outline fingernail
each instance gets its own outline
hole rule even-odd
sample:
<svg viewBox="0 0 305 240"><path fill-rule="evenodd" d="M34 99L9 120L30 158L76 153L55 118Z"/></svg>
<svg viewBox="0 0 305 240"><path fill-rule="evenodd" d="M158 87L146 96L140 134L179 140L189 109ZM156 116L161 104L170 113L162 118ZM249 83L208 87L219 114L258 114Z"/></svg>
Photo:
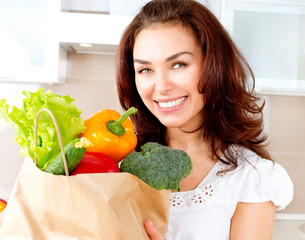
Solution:
<svg viewBox="0 0 305 240"><path fill-rule="evenodd" d="M148 225L149 223L151 226L155 226L154 225L151 220L146 220L148 221Z"/></svg>

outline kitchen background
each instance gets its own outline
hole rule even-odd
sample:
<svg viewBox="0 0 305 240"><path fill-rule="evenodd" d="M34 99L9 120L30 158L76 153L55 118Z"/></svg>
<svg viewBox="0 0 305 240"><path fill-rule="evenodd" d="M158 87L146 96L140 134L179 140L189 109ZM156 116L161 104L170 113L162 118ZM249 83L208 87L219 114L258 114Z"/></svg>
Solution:
<svg viewBox="0 0 305 240"><path fill-rule="evenodd" d="M8 1L0 0L0 99L6 98L9 103L17 106L21 104L23 96L21 92L26 89L35 92L39 86L61 95L69 95L74 98L76 106L82 110L83 119L104 108L114 109L121 112L116 91L114 61L115 51L123 30L141 5L148 1L140 0L127 1L123 0L13 0ZM277 214L273 240L305 240L305 132L304 128L305 120L305 0L204 0L199 1L211 9L227 29L252 66L257 79L256 91L266 102L265 113L265 129L269 136L269 149L275 161L283 165L291 176L295 189L294 200L287 208ZM19 155L19 147L14 141L14 131L0 118L0 198L7 200L23 161L23 157Z"/></svg>

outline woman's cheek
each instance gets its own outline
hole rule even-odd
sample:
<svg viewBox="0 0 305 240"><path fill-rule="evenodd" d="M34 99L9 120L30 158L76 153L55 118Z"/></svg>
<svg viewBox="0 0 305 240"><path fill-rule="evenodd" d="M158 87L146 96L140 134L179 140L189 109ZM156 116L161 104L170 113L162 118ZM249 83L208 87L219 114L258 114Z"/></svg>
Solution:
<svg viewBox="0 0 305 240"><path fill-rule="evenodd" d="M142 80L137 80L136 83L137 90L142 99L144 100L144 98L150 97L153 92L154 86L153 88L153 83L150 81L145 81L141 79Z"/></svg>

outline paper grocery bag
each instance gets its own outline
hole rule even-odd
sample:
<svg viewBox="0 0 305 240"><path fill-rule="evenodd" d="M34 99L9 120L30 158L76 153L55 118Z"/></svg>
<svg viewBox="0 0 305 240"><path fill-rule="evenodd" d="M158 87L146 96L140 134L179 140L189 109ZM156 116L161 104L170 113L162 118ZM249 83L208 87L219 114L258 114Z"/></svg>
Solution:
<svg viewBox="0 0 305 240"><path fill-rule="evenodd" d="M144 220L148 218L159 228L164 236L166 235L169 212L169 198L170 192L166 190L158 191L152 188L130 173L109 173L81 174L73 176L59 176L44 172L37 168L31 159L26 158L10 195L7 206L4 211L0 225L0 240L8 239L55 240L77 239L82 240L121 240L138 240L149 239L143 225Z"/></svg>

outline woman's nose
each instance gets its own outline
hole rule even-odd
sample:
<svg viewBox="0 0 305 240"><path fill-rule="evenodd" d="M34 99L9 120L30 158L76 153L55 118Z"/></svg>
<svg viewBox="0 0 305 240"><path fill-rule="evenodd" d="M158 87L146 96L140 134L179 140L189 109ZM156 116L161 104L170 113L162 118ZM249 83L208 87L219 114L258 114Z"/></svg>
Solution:
<svg viewBox="0 0 305 240"><path fill-rule="evenodd" d="M172 89L173 85L173 84L170 78L169 73L168 73L165 71L159 71L156 77L155 86L155 90L158 92L163 93L167 92Z"/></svg>

